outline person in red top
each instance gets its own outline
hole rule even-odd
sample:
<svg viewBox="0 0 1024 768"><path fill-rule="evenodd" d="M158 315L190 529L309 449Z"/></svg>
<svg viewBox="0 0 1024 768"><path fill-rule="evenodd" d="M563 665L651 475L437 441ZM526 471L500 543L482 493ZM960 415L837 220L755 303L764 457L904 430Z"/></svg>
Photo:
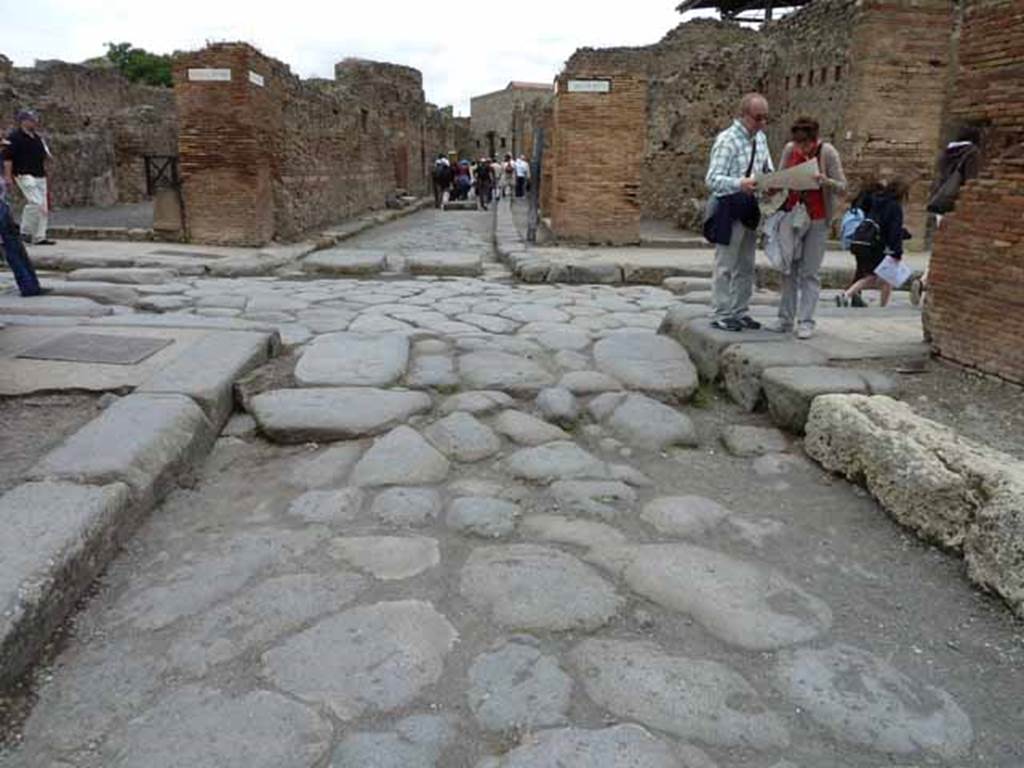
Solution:
<svg viewBox="0 0 1024 768"><path fill-rule="evenodd" d="M833 220L840 212L841 199L847 184L838 152L832 144L819 140L819 123L810 117L800 117L791 127L791 140L783 150L780 167L787 168L814 159L819 169L815 177L820 186L817 190L790 193L785 204L787 214L779 228L780 246L791 253L790 270L782 275L781 294L776 331L791 334L796 324L798 339L808 339L813 336L815 311L820 295L820 269L823 261L827 236Z"/></svg>

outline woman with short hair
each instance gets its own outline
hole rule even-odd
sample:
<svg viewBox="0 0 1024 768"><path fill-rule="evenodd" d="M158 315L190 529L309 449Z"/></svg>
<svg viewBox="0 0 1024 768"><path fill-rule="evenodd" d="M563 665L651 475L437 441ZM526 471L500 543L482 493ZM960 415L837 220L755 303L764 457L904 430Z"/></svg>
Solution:
<svg viewBox="0 0 1024 768"><path fill-rule="evenodd" d="M841 201L847 184L839 154L832 144L819 140L819 123L811 117L799 117L791 127L791 140L783 150L780 165L783 170L814 159L819 167L814 177L819 185L818 189L790 193L784 206L787 213L779 227L780 246L791 253L789 271L781 275L781 294L776 331L790 334L796 325L798 339L812 338L815 324L814 315L820 295L820 273L831 223L840 213Z"/></svg>

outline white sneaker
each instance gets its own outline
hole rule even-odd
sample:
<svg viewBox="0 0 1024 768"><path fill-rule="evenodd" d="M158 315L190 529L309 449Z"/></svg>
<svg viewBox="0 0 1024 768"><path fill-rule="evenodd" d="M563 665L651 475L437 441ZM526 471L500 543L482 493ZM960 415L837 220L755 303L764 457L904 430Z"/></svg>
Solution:
<svg viewBox="0 0 1024 768"><path fill-rule="evenodd" d="M801 326L797 332L797 338L803 340L809 339L813 337L814 330L812 326Z"/></svg>

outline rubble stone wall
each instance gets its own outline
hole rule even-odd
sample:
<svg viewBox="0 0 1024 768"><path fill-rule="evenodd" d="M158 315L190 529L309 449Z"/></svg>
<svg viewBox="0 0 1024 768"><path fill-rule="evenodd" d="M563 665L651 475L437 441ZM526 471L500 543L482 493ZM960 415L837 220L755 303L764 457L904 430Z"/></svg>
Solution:
<svg viewBox="0 0 1024 768"><path fill-rule="evenodd" d="M0 55L0 125L5 133L13 126L16 110L26 106L40 112L43 133L54 156L48 168L54 206L106 206L121 202L136 202L145 198L144 154L176 154L177 120L173 90L130 83L112 68L53 62L40 62L33 68L12 67L7 59Z"/></svg>
<svg viewBox="0 0 1024 768"><path fill-rule="evenodd" d="M506 89L471 98L471 113L474 156L490 155L490 133L494 133L494 154L501 159L507 153L512 155L529 154L532 143L532 132L525 122L537 107L541 109L552 99L552 88L545 89L517 86L510 84Z"/></svg>
<svg viewBox="0 0 1024 768"><path fill-rule="evenodd" d="M971 0L966 5L958 57L959 61L953 100L949 110L951 119L983 128L983 160L980 176L963 187L954 211L944 218L936 237L930 266L927 318L933 349L942 356L1019 383L1024 383L1024 0Z"/></svg>

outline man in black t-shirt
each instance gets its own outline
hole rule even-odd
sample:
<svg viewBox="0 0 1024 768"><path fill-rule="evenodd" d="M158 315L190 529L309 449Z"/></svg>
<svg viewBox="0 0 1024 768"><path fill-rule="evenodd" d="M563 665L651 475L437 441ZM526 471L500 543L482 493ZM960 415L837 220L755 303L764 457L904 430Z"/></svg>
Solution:
<svg viewBox="0 0 1024 768"><path fill-rule="evenodd" d="M26 204L22 213L21 234L25 242L40 245L49 245L55 242L47 238L49 203L45 165L50 156L49 150L44 140L38 133L38 117L35 112L26 109L18 112L16 118L19 126L7 135L8 144L4 152L4 177L9 188L16 184L26 199Z"/></svg>

